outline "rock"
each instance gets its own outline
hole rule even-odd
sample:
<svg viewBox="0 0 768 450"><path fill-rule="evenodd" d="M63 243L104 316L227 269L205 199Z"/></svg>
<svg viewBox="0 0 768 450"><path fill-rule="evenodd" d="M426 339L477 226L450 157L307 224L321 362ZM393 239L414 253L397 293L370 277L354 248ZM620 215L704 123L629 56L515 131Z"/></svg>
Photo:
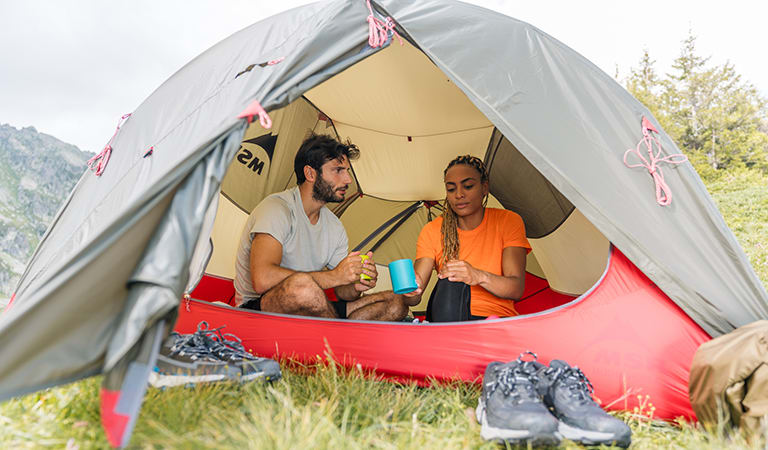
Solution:
<svg viewBox="0 0 768 450"><path fill-rule="evenodd" d="M26 262L62 203L86 169L86 161L93 155L46 134L38 132L34 127L18 128L0 123L0 297L9 296Z"/></svg>

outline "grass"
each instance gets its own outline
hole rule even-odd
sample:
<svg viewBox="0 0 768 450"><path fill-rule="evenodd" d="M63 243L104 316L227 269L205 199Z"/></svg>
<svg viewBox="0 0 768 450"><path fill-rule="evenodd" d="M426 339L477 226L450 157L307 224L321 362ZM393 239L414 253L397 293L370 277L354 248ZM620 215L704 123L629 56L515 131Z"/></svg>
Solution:
<svg viewBox="0 0 768 450"><path fill-rule="evenodd" d="M762 281L764 286L768 285L768 177L755 171L742 170L726 173L715 180L708 183L707 187L728 225L734 233L749 259L758 276Z"/></svg>
<svg viewBox="0 0 768 450"><path fill-rule="evenodd" d="M480 387L461 383L425 388L390 383L366 377L356 370L343 370L320 362L301 371L284 363L284 380L268 386L260 384L222 384L162 390L149 388L130 446L138 448L467 448L496 449L500 446L482 440L473 415ZM108 448L99 420L98 387L101 379L97 377L65 387L55 388L7 402L0 407L0 448L60 447ZM682 423L676 425L650 421L640 412L620 415L633 428L633 448L737 448L750 449L765 448L762 441L748 442L740 437L729 439L716 430L704 432L696 426ZM562 448L582 448L571 442L564 442Z"/></svg>
<svg viewBox="0 0 768 450"><path fill-rule="evenodd" d="M477 426L464 412L476 401L477 389L474 385L458 384L427 389L383 382L363 376L360 372L343 370L322 363L297 370L295 365L290 370L284 362L284 380L268 387L254 382L246 385L224 384L161 390L150 388L131 443L141 447L203 448L355 448L362 447L395 448L414 446L431 448L439 446L462 447L483 445L476 430ZM97 395L99 379L95 378L66 387L53 389L7 402L0 410L0 425L7 430L0 437L0 447L4 448L46 445L63 446L70 440L84 448L105 448L107 444L100 427Z"/></svg>
<svg viewBox="0 0 768 450"><path fill-rule="evenodd" d="M307 367L283 361L284 380L271 385L251 384L223 384L163 390L149 389L131 441L132 448L466 448L495 449L500 446L482 441L473 415L480 386L460 383L422 388L391 383L363 376L359 371L340 369L323 361ZM0 448L109 448L100 424L98 391L101 379L97 377L66 386L42 391L0 404ZM764 284L768 281L768 178L751 172L738 172L721 176L708 186L726 221L736 235ZM740 436L728 437L722 429L703 430L699 425L681 422L674 424L648 420L650 412L642 410L618 415L633 429L633 448L765 449L765 438L749 442ZM571 442L563 442L562 448L583 448Z"/></svg>

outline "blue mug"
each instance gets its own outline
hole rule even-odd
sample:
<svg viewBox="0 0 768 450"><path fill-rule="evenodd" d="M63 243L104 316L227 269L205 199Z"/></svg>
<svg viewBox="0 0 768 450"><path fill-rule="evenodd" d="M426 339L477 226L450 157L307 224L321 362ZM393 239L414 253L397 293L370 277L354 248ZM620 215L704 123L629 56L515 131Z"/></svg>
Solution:
<svg viewBox="0 0 768 450"><path fill-rule="evenodd" d="M414 267L411 259L402 259L391 262L388 266L394 294L403 294L411 292L417 289Z"/></svg>

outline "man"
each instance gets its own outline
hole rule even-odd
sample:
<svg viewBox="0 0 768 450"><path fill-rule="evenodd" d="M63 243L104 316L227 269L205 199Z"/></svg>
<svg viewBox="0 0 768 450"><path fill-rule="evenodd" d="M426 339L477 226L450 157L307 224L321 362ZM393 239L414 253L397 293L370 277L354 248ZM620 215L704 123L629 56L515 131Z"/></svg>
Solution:
<svg viewBox="0 0 768 450"><path fill-rule="evenodd" d="M298 186L266 197L250 214L241 238L237 256L235 284L238 306L262 311L330 318L346 318L360 320L401 320L407 315L409 303L414 301L389 291L366 295L361 294L376 285L378 275L371 252L364 262L358 252L348 253L348 238L341 222L325 205L329 202L342 202L352 178L350 174L350 161L359 157L359 150L351 143L343 144L328 136L313 134L302 143L295 158L294 167ZM329 301L324 290L333 288L338 302Z"/></svg>

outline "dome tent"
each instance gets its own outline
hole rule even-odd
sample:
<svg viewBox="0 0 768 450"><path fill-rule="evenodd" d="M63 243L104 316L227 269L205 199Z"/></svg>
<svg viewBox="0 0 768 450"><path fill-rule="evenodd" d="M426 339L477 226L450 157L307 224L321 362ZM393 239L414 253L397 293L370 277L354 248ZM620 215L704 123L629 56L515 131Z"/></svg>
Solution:
<svg viewBox="0 0 768 450"><path fill-rule="evenodd" d="M661 388L653 390L645 377L636 386L666 399L653 401L667 418L689 410L685 385L693 349L702 341L768 315L766 293L689 163L663 169L676 199L667 207L657 206L647 173L625 168L621 155L641 138L641 119L651 114L612 79L569 48L529 25L484 9L452 1L372 1L378 17L392 17L403 46L392 36L381 48L369 46L365 2L353 0L307 5L262 21L231 36L185 66L142 103L115 136L111 159L102 176L85 173L59 212L21 277L13 303L0 319L0 399L105 372L102 396L105 424L115 445L127 439L159 341L176 314L180 296L194 287L207 266L212 275L227 263L225 213L235 217L266 195L291 185L283 170L308 127L350 138L364 150L353 166L362 194L337 210L352 236L367 236L406 204L442 198L441 172L447 161L459 153L472 153L490 162L492 194L501 205L523 215L534 247L531 271L548 279L551 289L580 296L571 302L534 315L475 324L419 325L339 322L238 311L191 301L212 318L236 312L260 323L264 349L285 333L303 334L318 343L316 329L328 335L360 329L359 353L342 351L328 338L335 354L349 354L375 368L385 363L366 343L381 345L382 332L392 334L386 345L396 347L408 370L391 369L394 376L418 374L419 363L403 344L458 336L475 339L454 373L467 379L491 358L512 357L527 348L539 351L541 359L563 358L581 366L589 376L607 364L613 371L595 383L604 399L603 386L634 385L632 376L651 376ZM412 251L405 243L429 208L419 208L382 244L376 260ZM268 133L237 117L251 105L263 105L275 122ZM660 141L670 154L677 147L662 131ZM438 370L451 369L451 355L437 363ZM641 349L640 355L622 356L623 348ZM242 181L256 173L260 181Z"/></svg>

